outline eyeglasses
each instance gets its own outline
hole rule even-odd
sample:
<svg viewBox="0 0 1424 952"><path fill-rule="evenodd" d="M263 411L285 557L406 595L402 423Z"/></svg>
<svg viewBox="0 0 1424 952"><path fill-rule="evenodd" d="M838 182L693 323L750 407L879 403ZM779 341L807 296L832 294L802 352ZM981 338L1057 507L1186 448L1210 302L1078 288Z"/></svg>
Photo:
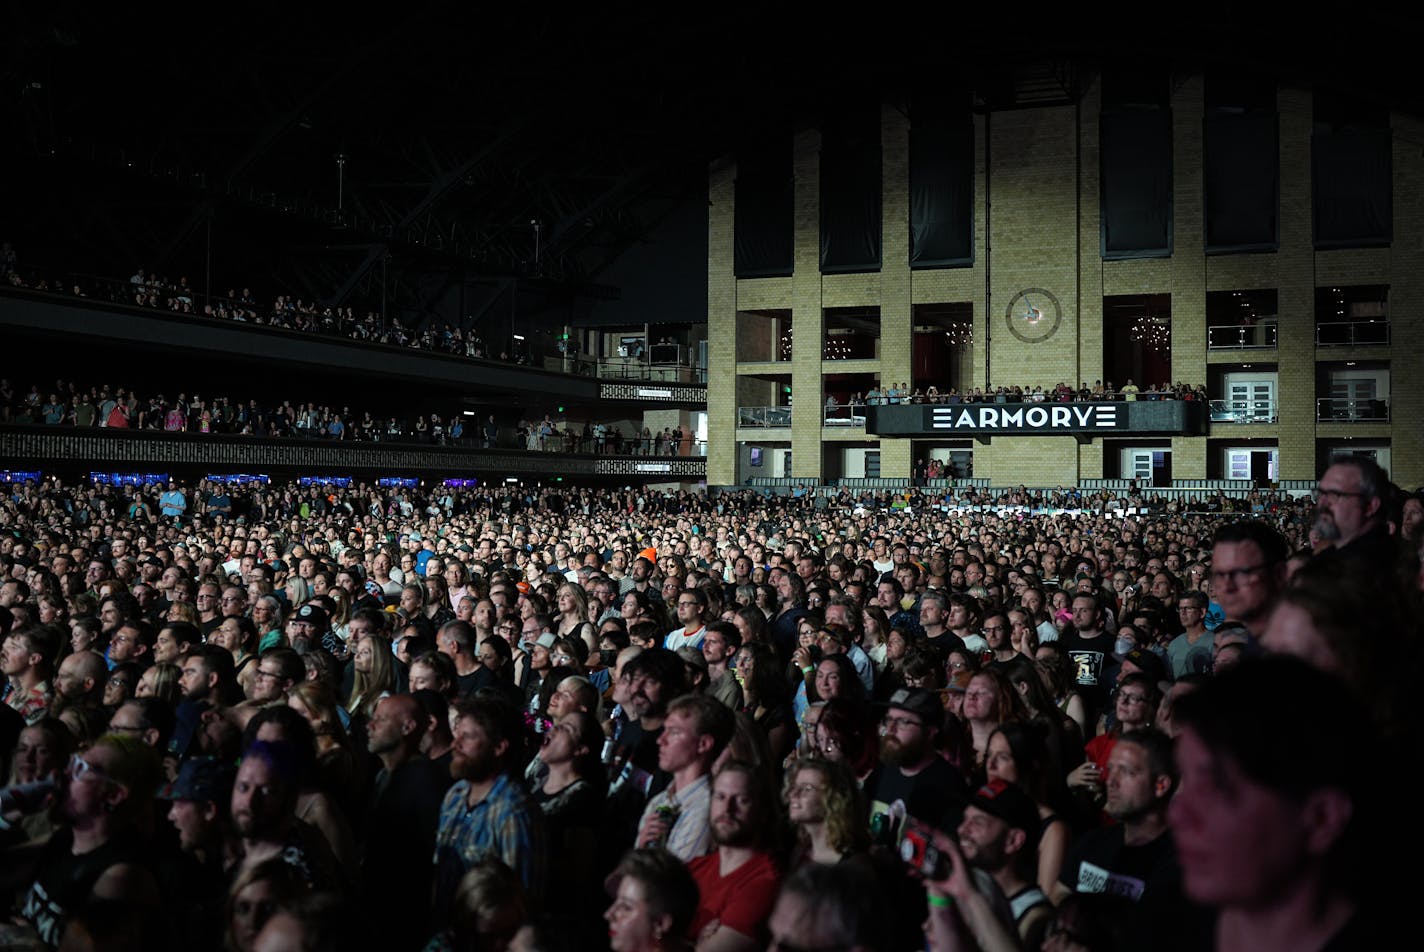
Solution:
<svg viewBox="0 0 1424 952"><path fill-rule="evenodd" d="M78 782L90 777L107 782L111 782L112 778L98 768L92 765L81 756L76 755L71 758L68 770L68 776L73 781Z"/></svg>
<svg viewBox="0 0 1424 952"><path fill-rule="evenodd" d="M1318 499L1323 500L1338 501L1345 498L1363 498L1367 495L1362 492L1353 492L1317 487L1316 491Z"/></svg>
<svg viewBox="0 0 1424 952"><path fill-rule="evenodd" d="M1148 699L1146 695L1119 693L1118 700L1134 705L1145 704Z"/></svg>
<svg viewBox="0 0 1424 952"><path fill-rule="evenodd" d="M284 677L281 673L263 670L259 668L255 671L254 676L260 679L264 678L278 680L282 679Z"/></svg>
<svg viewBox="0 0 1424 952"><path fill-rule="evenodd" d="M923 727L924 725L921 720L910 718L886 716L882 719L881 723L882 727L898 729L909 727Z"/></svg>
<svg viewBox="0 0 1424 952"><path fill-rule="evenodd" d="M1214 584L1229 582L1238 585L1243 583L1267 567L1265 562L1254 566L1241 568L1232 570L1220 571L1213 570L1209 575Z"/></svg>

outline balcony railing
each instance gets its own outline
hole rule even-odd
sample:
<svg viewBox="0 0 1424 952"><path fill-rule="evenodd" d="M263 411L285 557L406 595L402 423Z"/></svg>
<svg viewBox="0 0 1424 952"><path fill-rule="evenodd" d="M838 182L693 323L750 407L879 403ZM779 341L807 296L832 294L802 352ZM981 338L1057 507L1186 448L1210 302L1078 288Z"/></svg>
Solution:
<svg viewBox="0 0 1424 952"><path fill-rule="evenodd" d="M1360 322L1321 323L1316 325L1316 344L1321 347L1350 346L1389 345L1391 336L1389 323L1386 319Z"/></svg>
<svg viewBox="0 0 1424 952"><path fill-rule="evenodd" d="M848 405L826 406L823 417L823 425L827 427L850 428L864 428L866 420L866 408L864 404L846 404Z"/></svg>
<svg viewBox="0 0 1424 952"><path fill-rule="evenodd" d="M652 381L705 384L708 379L705 368L679 363L664 363L628 358L600 358L596 364L596 375L603 379Z"/></svg>
<svg viewBox="0 0 1424 952"><path fill-rule="evenodd" d="M1276 401L1268 400L1237 400L1215 399L1210 401L1210 422L1217 423L1249 424L1258 423L1276 423L1278 419L1278 409Z"/></svg>
<svg viewBox="0 0 1424 952"><path fill-rule="evenodd" d="M705 443L684 441L670 456L665 443L660 450L635 441L599 454L588 444L560 454L555 465L549 453L512 448L476 448L469 442L434 445L283 439L86 427L33 425L0 425L0 461L33 463L41 459L49 467L81 467L100 460L105 468L137 466L198 467L245 472L378 473L415 475L500 473L535 477L612 475L705 477Z"/></svg>
<svg viewBox="0 0 1424 952"><path fill-rule="evenodd" d="M790 428L792 408L788 406L780 407L738 407L738 427L775 427Z"/></svg>
<svg viewBox="0 0 1424 952"><path fill-rule="evenodd" d="M1212 325L1207 327L1208 350L1216 350L1273 349L1277 347L1278 327L1276 322L1270 321L1252 325Z"/></svg>
<svg viewBox="0 0 1424 952"><path fill-rule="evenodd" d="M1388 401L1383 399L1321 398L1317 400L1317 422L1388 422L1390 418Z"/></svg>

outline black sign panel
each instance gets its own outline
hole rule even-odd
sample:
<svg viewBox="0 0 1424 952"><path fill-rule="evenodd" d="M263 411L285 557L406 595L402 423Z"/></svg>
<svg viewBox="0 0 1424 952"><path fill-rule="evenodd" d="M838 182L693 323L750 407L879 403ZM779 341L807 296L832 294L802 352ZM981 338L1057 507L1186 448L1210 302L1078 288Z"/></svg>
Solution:
<svg viewBox="0 0 1424 952"><path fill-rule="evenodd" d="M1127 436L1149 434L1197 435L1204 432L1205 406L1203 402L1174 400L1151 401L1140 400L1127 402L1071 402L887 405L867 407L866 429L871 434L890 436L1065 435Z"/></svg>

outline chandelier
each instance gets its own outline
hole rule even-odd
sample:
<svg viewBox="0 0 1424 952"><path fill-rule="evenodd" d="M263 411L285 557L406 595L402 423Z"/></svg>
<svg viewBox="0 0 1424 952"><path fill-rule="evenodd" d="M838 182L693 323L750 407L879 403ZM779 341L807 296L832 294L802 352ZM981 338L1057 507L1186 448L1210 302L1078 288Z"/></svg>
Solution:
<svg viewBox="0 0 1424 952"><path fill-rule="evenodd" d="M1171 342L1171 330L1169 320L1161 317L1144 315L1135 319L1130 330L1130 340L1144 345L1155 351L1165 353L1170 352Z"/></svg>

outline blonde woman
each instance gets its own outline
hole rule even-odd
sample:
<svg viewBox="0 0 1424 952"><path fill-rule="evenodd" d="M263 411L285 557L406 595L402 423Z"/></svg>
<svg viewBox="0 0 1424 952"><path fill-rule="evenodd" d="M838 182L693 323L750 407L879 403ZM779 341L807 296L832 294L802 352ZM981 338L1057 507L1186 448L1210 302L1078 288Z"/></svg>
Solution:
<svg viewBox="0 0 1424 952"><path fill-rule="evenodd" d="M591 654L598 651L597 635L594 626L587 620L588 612L588 604L585 592L578 586L566 582L558 587L556 601L558 614L555 626L557 635L561 637L580 637L588 647Z"/></svg>
<svg viewBox="0 0 1424 952"><path fill-rule="evenodd" d="M346 707L347 713L351 715L353 731L366 722L374 711L376 703L382 698L390 695L395 687L395 678L392 647L388 639L378 635L372 635L362 639L353 655L354 674L352 691Z"/></svg>

